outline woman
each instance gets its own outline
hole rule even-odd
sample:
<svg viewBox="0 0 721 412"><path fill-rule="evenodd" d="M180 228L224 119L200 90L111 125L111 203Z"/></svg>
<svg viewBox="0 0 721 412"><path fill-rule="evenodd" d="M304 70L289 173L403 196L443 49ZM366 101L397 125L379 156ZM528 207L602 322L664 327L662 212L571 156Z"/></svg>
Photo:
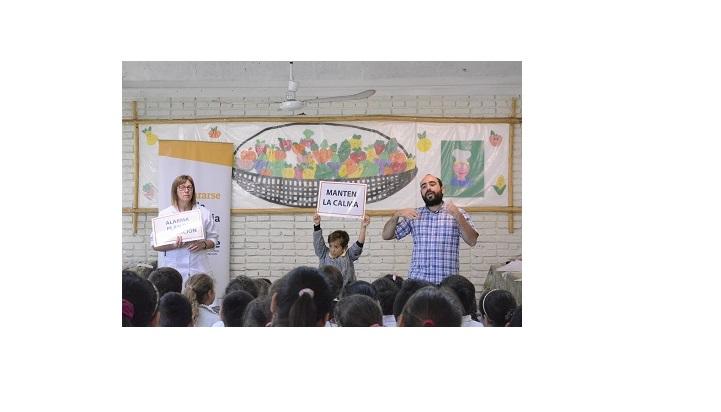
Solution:
<svg viewBox="0 0 721 412"><path fill-rule="evenodd" d="M159 252L158 267L172 267L179 271L183 278L183 284L192 275L198 273L212 274L206 250L212 250L215 246L219 237L214 224L211 213L207 208L196 203L195 185L191 176L181 175L174 180L171 189L172 205L158 213L160 217L197 209L200 210L205 232L205 239L183 242L182 236L178 236L174 244L159 246L155 246L154 235L152 240L154 250Z"/></svg>

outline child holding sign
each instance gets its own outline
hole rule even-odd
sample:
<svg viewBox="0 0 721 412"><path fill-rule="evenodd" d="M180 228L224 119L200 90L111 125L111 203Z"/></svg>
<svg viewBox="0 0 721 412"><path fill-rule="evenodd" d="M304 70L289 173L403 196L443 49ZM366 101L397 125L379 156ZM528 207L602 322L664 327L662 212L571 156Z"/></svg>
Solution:
<svg viewBox="0 0 721 412"><path fill-rule="evenodd" d="M366 229L371 219L366 215L362 219L358 240L348 249L349 237L347 232L340 230L332 232L328 237L328 246L324 243L322 232L320 225L321 220L320 215L316 213L313 218L314 226L314 231L313 235L315 252L319 259L319 267L326 265L331 265L339 269L343 276L343 288L347 284L356 280L354 266L353 262L358 259L362 252L363 245L365 241Z"/></svg>

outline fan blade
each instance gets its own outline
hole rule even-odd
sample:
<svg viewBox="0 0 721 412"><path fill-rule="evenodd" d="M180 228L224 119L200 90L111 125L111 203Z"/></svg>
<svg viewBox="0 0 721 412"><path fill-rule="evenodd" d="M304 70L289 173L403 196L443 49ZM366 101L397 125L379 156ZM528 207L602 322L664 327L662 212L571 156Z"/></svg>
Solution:
<svg viewBox="0 0 721 412"><path fill-rule="evenodd" d="M302 102L309 103L314 103L335 102L353 100L362 99L367 98L375 94L376 91L374 89L370 89L353 95L339 96L320 98L305 100Z"/></svg>

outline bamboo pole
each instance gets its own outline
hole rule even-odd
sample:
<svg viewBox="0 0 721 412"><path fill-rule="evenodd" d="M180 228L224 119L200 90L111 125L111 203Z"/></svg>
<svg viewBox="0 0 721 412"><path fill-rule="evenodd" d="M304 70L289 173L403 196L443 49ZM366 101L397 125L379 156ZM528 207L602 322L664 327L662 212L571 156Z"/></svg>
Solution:
<svg viewBox="0 0 721 412"><path fill-rule="evenodd" d="M294 208L272 209L242 209L234 208L230 210L232 215L281 214L308 214L313 213L317 210L313 208ZM476 207L462 208L469 213L508 213L513 214L522 212L522 207ZM121 213L128 214L158 214L158 208L123 208ZM374 210L367 212L369 216L388 216L393 214L394 210Z"/></svg>
<svg viewBox="0 0 721 412"><path fill-rule="evenodd" d="M133 188L134 186L133 199L133 208L138 209L139 174L139 123L135 122L134 125L134 175L133 177L134 181ZM133 222L133 235L137 234L138 213L133 213L132 224ZM137 101L133 101L132 104L133 119L137 120L138 116L137 109Z"/></svg>
<svg viewBox="0 0 721 412"><path fill-rule="evenodd" d="M341 121L410 121L440 123L467 123L480 124L496 123L519 124L523 121L518 117L500 117L496 118L482 117L434 117L412 116L365 115L364 115L362 116L320 116L316 117L304 116L299 116L291 117L287 116L243 117L212 117L206 118L152 119L148 118L142 119L133 118L129 119L122 119L123 123L146 124L176 124L199 123L234 123L257 122L282 122L305 123L330 122Z"/></svg>
<svg viewBox="0 0 721 412"><path fill-rule="evenodd" d="M510 124L509 127L510 130L509 135L508 167L508 187L509 207L513 208L514 203L513 198L513 153L515 133L514 124ZM514 217L513 213L508 213L508 223L509 233L514 233ZM511 117L516 117L516 98L512 97L511 113Z"/></svg>

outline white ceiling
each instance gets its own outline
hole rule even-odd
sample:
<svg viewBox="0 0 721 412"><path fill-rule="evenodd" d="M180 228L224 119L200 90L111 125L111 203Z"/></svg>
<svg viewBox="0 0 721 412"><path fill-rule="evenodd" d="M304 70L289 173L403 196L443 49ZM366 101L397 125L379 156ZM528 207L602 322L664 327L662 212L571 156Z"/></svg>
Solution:
<svg viewBox="0 0 721 412"><path fill-rule="evenodd" d="M296 61L293 68L294 79L300 83L298 94L299 98L318 97L356 93L366 89L376 89L376 96L409 95L521 95L521 62L312 62ZM197 96L271 97L282 99L288 86L289 62L265 62L123 62L122 81L124 97L179 96Z"/></svg>

